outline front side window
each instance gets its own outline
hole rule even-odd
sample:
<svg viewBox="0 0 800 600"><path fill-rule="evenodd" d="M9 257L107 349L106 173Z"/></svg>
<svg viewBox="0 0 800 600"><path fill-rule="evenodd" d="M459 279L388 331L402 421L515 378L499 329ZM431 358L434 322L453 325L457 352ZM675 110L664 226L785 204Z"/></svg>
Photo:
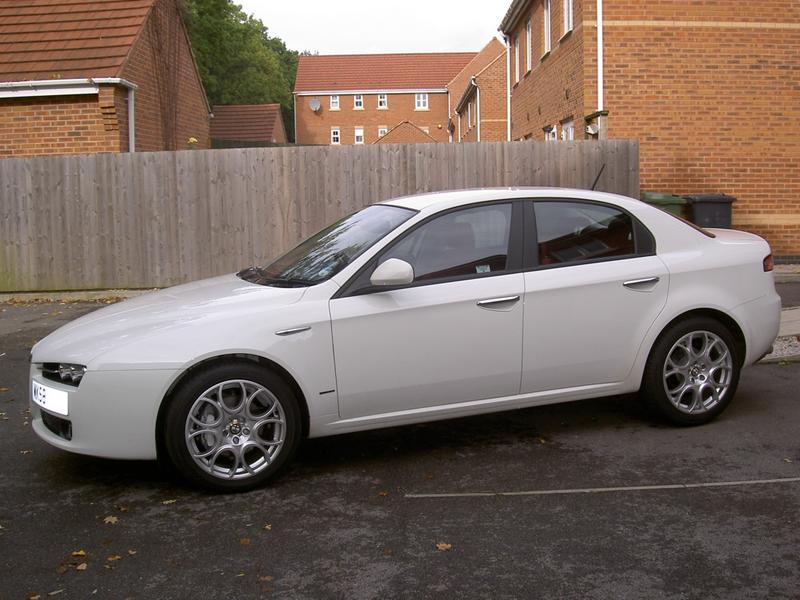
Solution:
<svg viewBox="0 0 800 600"><path fill-rule="evenodd" d="M382 126L378 128L378 137L380 138L386 135L388 131L388 129L386 126Z"/></svg>
<svg viewBox="0 0 800 600"><path fill-rule="evenodd" d="M557 141L558 137L557 126L550 126L544 129L545 135L545 141Z"/></svg>
<svg viewBox="0 0 800 600"><path fill-rule="evenodd" d="M414 270L415 282L429 282L452 278L494 274L507 270L512 208L511 204L495 204L451 212L433 219L418 227L378 258L377 265L390 258L398 258L411 264Z"/></svg>
<svg viewBox="0 0 800 600"><path fill-rule="evenodd" d="M527 23L526 30L526 63L527 71L530 71L532 67L532 19L529 19Z"/></svg>
<svg viewBox="0 0 800 600"><path fill-rule="evenodd" d="M574 123L571 121L562 123L561 138L564 141L570 141L574 140Z"/></svg>
<svg viewBox="0 0 800 600"><path fill-rule="evenodd" d="M363 101L363 95L359 94L358 95L354 95L354 109L363 109L364 106Z"/></svg>
<svg viewBox="0 0 800 600"><path fill-rule="evenodd" d="M338 128L331 128L331 144L335 145L339 145L340 143L340 129Z"/></svg>
<svg viewBox="0 0 800 600"><path fill-rule="evenodd" d="M428 93L416 93L415 96L415 110L428 110Z"/></svg>
<svg viewBox="0 0 800 600"><path fill-rule="evenodd" d="M387 109L388 107L388 95L386 94L379 94L378 97L378 101L377 108L380 109Z"/></svg>
<svg viewBox="0 0 800 600"><path fill-rule="evenodd" d="M363 127L358 127L354 129L354 143L357 144L364 144L364 131Z"/></svg>
<svg viewBox="0 0 800 600"><path fill-rule="evenodd" d="M564 4L563 8L564 12L564 32L565 34L573 29L573 0L564 0Z"/></svg>
<svg viewBox="0 0 800 600"><path fill-rule="evenodd" d="M515 56L514 54L515 72L515 83L519 81L520 77L520 49L519 36L516 36L514 42Z"/></svg>
<svg viewBox="0 0 800 600"><path fill-rule="evenodd" d="M340 108L339 96L337 95L331 95L329 98L329 109L332 110L339 110Z"/></svg>
<svg viewBox="0 0 800 600"><path fill-rule="evenodd" d="M339 221L309 238L264 268L251 267L237 274L240 278L263 285L279 287L300 287L317 284L334 276L370 247L415 214L412 210L398 207L382 205L372 205Z"/></svg>
<svg viewBox="0 0 800 600"><path fill-rule="evenodd" d="M636 254L633 220L628 214L614 207L598 204L567 201L535 201L534 206L536 229L538 260L540 266L572 263L631 255Z"/></svg>

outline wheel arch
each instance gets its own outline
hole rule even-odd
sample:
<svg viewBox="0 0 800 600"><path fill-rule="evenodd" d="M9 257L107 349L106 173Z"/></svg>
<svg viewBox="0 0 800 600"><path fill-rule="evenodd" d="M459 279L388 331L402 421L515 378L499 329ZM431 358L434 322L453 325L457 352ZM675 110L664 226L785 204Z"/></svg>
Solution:
<svg viewBox="0 0 800 600"><path fill-rule="evenodd" d="M278 375L292 390L297 399L302 418L302 434L303 438L308 436L310 425L309 411L305 395L295 378L284 368L274 361L259 355L244 353L235 353L208 357L189 366L173 381L162 398L156 418L155 434L157 454L159 458L167 456L164 444L164 420L170 399L178 388L193 374L215 365L237 363L241 364L256 363Z"/></svg>

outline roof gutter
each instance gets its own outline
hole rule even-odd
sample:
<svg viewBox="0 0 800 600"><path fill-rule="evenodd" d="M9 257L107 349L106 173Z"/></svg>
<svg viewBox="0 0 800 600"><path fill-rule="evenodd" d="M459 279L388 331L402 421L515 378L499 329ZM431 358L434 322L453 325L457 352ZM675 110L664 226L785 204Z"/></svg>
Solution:
<svg viewBox="0 0 800 600"><path fill-rule="evenodd" d="M99 77L97 78L59 79L47 80L34 80L10 82L0 82L0 99L5 99L75 95L84 95L99 94L99 86L104 84L124 86L128 91L128 147L130 152L135 152L135 97L134 93L138 86L126 79L113 77Z"/></svg>

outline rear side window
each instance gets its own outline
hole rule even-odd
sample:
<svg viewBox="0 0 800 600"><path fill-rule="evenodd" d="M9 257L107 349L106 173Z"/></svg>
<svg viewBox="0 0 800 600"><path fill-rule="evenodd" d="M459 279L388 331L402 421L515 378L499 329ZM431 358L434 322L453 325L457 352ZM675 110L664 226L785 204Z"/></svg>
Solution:
<svg viewBox="0 0 800 600"><path fill-rule="evenodd" d="M537 239L538 265L543 266L564 264L635 255L636 248L635 224L629 214L611 206L589 203L562 201L536 201L534 205Z"/></svg>

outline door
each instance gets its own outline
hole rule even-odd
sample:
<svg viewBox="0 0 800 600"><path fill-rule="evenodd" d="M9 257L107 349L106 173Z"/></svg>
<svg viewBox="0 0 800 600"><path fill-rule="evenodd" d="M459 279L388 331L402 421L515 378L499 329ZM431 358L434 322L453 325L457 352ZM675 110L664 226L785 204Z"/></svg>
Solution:
<svg viewBox="0 0 800 600"><path fill-rule="evenodd" d="M525 338L523 344L522 393L622 382L629 374L646 333L666 303L669 280L666 267L656 255L652 235L637 221L624 211L610 205L570 201L535 201L534 219L526 220L526 232L532 228L537 234L527 236L538 268L525 273Z"/></svg>
<svg viewBox="0 0 800 600"><path fill-rule="evenodd" d="M514 210L509 202L449 211L419 224L375 259L342 296L330 301L340 415L343 419L413 410L518 394L520 379L523 308L522 304L521 241L512 235L512 214L519 212L518 228L521 232L521 206ZM413 284L389 290L369 288L369 276L375 267L391 257L410 262L416 275Z"/></svg>

